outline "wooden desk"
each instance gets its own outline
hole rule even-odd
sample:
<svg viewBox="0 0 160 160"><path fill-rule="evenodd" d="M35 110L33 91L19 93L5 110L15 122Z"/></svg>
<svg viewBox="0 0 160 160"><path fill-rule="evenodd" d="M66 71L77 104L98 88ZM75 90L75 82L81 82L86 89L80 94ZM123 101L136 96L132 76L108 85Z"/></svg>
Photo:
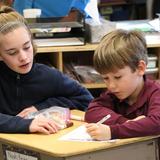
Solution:
<svg viewBox="0 0 160 160"><path fill-rule="evenodd" d="M61 136L67 133L75 128L80 125L80 122L74 121L74 126L70 128L61 131L57 134L49 135L27 134L0 134L0 160L98 160L117 160L115 159L122 160L159 160L158 151L158 137L145 137L139 138L125 139L110 143L108 142L76 142L62 141L58 140ZM7 153L11 157L5 159L1 158ZM82 114L79 111L78 114ZM77 114L77 111L74 112Z"/></svg>

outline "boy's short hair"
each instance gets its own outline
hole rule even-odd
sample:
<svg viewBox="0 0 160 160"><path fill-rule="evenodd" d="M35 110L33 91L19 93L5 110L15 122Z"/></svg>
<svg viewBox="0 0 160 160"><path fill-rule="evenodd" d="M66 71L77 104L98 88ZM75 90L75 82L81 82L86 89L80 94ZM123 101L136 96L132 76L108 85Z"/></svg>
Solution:
<svg viewBox="0 0 160 160"><path fill-rule="evenodd" d="M132 70L133 71L135 71L138 65L140 60L143 60L147 65L148 60L147 59L147 47L145 38L142 32L140 31L134 30L130 31L119 29L118 29L111 32L104 36L99 45L95 51L93 60L95 69L101 74L105 74L109 72L116 71L117 69L121 69L125 67L125 66L129 66Z"/></svg>

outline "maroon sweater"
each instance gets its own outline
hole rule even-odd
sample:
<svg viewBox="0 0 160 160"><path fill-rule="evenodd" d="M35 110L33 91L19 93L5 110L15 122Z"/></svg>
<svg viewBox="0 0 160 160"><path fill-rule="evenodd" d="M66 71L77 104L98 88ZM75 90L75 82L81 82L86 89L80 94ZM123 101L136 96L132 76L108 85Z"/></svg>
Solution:
<svg viewBox="0 0 160 160"><path fill-rule="evenodd" d="M86 112L85 116L85 120L90 123L91 122L96 122L98 121L108 114L112 117L103 123L110 126L111 131L111 135L112 139L117 138L127 138L145 136L156 135L160 134L160 84L148 79L145 82L144 86L140 93L138 99L137 97L137 102L132 105L127 104L125 100L121 101L112 94L111 93L107 91L104 93L98 98L92 101L89 106ZM129 120L133 119L141 115L145 115L147 117L136 121L125 122Z"/></svg>

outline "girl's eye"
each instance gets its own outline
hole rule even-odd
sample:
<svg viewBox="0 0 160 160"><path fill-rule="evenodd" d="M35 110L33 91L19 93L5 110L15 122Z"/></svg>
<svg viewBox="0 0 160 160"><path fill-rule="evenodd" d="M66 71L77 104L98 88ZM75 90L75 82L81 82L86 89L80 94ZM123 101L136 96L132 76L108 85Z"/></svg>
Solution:
<svg viewBox="0 0 160 160"><path fill-rule="evenodd" d="M24 50L28 50L30 47L31 46L28 46L24 47Z"/></svg>
<svg viewBox="0 0 160 160"><path fill-rule="evenodd" d="M8 52L8 55L14 55L18 52L14 51L12 52Z"/></svg>

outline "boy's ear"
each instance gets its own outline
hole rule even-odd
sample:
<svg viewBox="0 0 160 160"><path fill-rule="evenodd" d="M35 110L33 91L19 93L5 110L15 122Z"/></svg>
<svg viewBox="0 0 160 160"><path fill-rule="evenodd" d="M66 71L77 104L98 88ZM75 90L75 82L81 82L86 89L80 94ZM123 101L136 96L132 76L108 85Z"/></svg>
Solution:
<svg viewBox="0 0 160 160"><path fill-rule="evenodd" d="M3 61L3 59L0 54L0 61Z"/></svg>
<svg viewBox="0 0 160 160"><path fill-rule="evenodd" d="M142 60L140 60L137 68L139 76L140 75L144 75L147 67L146 62Z"/></svg>

